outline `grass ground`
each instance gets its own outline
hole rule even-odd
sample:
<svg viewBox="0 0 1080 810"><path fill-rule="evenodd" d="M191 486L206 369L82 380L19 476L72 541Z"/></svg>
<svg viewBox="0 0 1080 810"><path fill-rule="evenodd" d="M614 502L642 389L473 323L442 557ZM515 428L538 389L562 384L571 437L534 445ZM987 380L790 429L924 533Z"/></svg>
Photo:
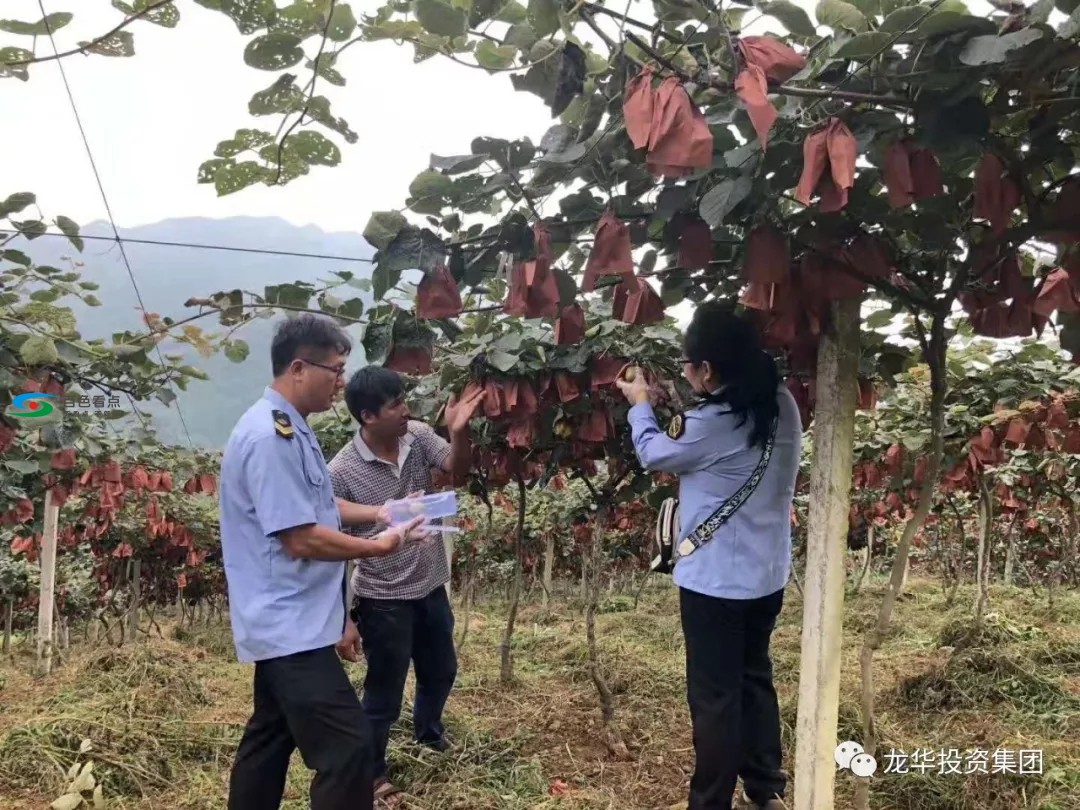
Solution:
<svg viewBox="0 0 1080 810"><path fill-rule="evenodd" d="M675 593L661 583L634 610L630 597L612 596L597 622L604 667L618 701L617 718L633 757L628 763L609 759L597 735L601 718L587 669L584 624L580 611L564 604L549 612L530 604L519 617L514 646L516 685L504 690L498 684L498 644L505 614L500 604L482 604L473 612L456 690L450 700L448 726L457 746L444 755L407 745L408 703L390 750L395 779L408 789L406 810L523 810L527 808L653 810L684 800L692 759ZM878 723L884 746L902 749L1042 749L1042 775L877 774L872 783L872 806L877 810L1075 810L1080 807L1080 594L1063 595L1052 617L1044 596L1025 591L994 590L987 628L977 637L968 632L972 594L963 590L950 610L934 583L915 581L895 612L895 629L876 657ZM164 635L127 648L72 649L60 669L45 682L30 678L27 652L0 663L0 810L42 809L63 792L71 763L92 758L111 808L217 810L223 807L230 760L250 705L250 669L234 662L228 628L216 626L181 631L166 625ZM801 615L799 594L791 587L774 641L775 676L781 702L787 768L792 771ZM857 647L879 604L882 585L871 582L847 607L839 738L859 740ZM308 773L296 755L290 774L284 808L305 809ZM838 808L848 808L854 776L837 774ZM89 755L77 754L84 738L93 741ZM362 666L354 666L353 678L362 681Z"/></svg>

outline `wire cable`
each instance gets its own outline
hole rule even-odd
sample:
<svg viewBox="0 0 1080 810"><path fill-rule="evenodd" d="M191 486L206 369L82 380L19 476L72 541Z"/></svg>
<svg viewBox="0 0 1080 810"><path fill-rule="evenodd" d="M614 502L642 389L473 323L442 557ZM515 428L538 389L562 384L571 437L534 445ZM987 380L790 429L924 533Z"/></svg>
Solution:
<svg viewBox="0 0 1080 810"><path fill-rule="evenodd" d="M228 251L253 254L261 254L345 262L374 263L374 258L367 258L271 249L219 245L126 237L116 237L80 234L80 239L147 245ZM36 237L68 238L63 234L47 232ZM22 231L0 228L0 234L22 234Z"/></svg>

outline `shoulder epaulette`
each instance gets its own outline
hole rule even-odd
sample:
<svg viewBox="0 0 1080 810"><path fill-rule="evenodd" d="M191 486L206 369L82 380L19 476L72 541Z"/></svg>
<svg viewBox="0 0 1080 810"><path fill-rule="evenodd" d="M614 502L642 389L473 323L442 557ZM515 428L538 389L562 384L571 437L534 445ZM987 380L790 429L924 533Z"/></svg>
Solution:
<svg viewBox="0 0 1080 810"><path fill-rule="evenodd" d="M272 412L275 430L278 436L288 439L292 439L294 435L294 430L291 423L290 417L284 411L275 409Z"/></svg>

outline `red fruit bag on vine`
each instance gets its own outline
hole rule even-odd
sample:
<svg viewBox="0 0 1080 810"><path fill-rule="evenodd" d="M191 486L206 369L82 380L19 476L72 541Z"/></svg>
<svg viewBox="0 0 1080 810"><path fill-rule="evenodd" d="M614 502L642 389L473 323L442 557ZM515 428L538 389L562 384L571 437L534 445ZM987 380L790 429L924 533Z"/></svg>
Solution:
<svg viewBox="0 0 1080 810"><path fill-rule="evenodd" d="M585 314L581 307L576 303L564 308L554 326L555 345L574 345L584 340L586 329Z"/></svg>
<svg viewBox="0 0 1080 810"><path fill-rule="evenodd" d="M400 373L415 376L422 376L430 373L432 368L432 354L431 349L422 346L408 347L395 344L383 365L385 368L397 371Z"/></svg>
<svg viewBox="0 0 1080 810"><path fill-rule="evenodd" d="M767 149L768 135L778 116L777 112L768 97L768 85L765 73L760 67L750 64L737 75L734 85L736 93L744 105L763 151Z"/></svg>
<svg viewBox="0 0 1080 810"><path fill-rule="evenodd" d="M820 195L820 209L824 212L837 212L847 205L848 191L854 184L854 178L857 148L856 141L850 130L837 118L830 118L826 127L808 135L804 142L803 154L804 160L803 171L794 197L804 205L808 205L815 191Z"/></svg>
<svg viewBox="0 0 1080 810"><path fill-rule="evenodd" d="M431 319L453 318L460 315L463 307L458 285L447 267L439 266L424 275L418 286L416 305L416 314L418 318Z"/></svg>
<svg viewBox="0 0 1080 810"><path fill-rule="evenodd" d="M914 200L914 183L911 172L909 153L902 142L896 141L886 147L883 153L883 162L881 168L882 176L887 192L887 198L890 206L895 209L909 206Z"/></svg>
<svg viewBox="0 0 1080 810"><path fill-rule="evenodd" d="M679 237L677 259L677 265L682 268L691 270L707 268L714 255L711 229L705 221L698 219L694 219L686 222L682 227Z"/></svg>
<svg viewBox="0 0 1080 810"><path fill-rule="evenodd" d="M593 247L586 264L582 286L582 292L594 291L597 278L608 275L630 275L634 273L629 228L619 220L612 210L608 208L598 221Z"/></svg>
<svg viewBox="0 0 1080 810"><path fill-rule="evenodd" d="M975 177L974 206L973 215L977 218L989 220L995 234L1002 234L1008 226L1012 213L1019 205L1021 196L1018 185L1008 174L1005 165L997 155L991 152L986 152L976 168Z"/></svg>
<svg viewBox="0 0 1080 810"><path fill-rule="evenodd" d="M664 305L659 295L647 281L641 278L632 276L620 283L616 289L613 301L613 317L633 325L643 325L660 322L664 319Z"/></svg>
<svg viewBox="0 0 1080 810"><path fill-rule="evenodd" d="M673 178L685 176L700 168L709 168L712 164L713 137L703 114L691 100L680 80L673 75L663 80L655 95L647 158L647 167L654 176L663 175Z"/></svg>
<svg viewBox="0 0 1080 810"><path fill-rule="evenodd" d="M557 371L554 376L554 380L558 396L560 402L564 403L568 403L577 399L581 396L578 384L574 377L569 373L565 371Z"/></svg>
<svg viewBox="0 0 1080 810"><path fill-rule="evenodd" d="M655 95L652 85L654 73L651 67L646 66L635 76L627 81L624 91L623 113L626 132L635 149L645 148L649 144Z"/></svg>
<svg viewBox="0 0 1080 810"><path fill-rule="evenodd" d="M765 36L747 36L739 38L737 48L747 64L759 68L768 80L778 83L783 83L805 68L807 59L786 45L771 37Z"/></svg>
<svg viewBox="0 0 1080 810"><path fill-rule="evenodd" d="M791 260L788 239L774 226L767 221L754 227L748 236L743 268L744 278L751 282L767 284L782 284L789 280Z"/></svg>

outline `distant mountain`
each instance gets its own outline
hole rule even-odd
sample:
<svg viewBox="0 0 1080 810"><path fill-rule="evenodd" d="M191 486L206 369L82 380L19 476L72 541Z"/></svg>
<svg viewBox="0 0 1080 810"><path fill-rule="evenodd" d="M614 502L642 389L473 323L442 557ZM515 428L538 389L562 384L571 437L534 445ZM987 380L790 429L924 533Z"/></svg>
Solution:
<svg viewBox="0 0 1080 810"><path fill-rule="evenodd" d="M179 320L197 312L183 306L187 299L239 288L261 294L266 286L300 280L316 283L332 279L332 272L347 271L358 277L370 277L371 263L125 242L125 249L147 310ZM193 383L177 399L194 444L209 448L222 447L236 420L270 381L269 344L278 318L253 321L234 335L247 341L251 350L247 360L236 364L220 354L205 359L191 348L184 352L189 363L207 372L211 380ZM121 238L291 252L364 259L373 256L374 250L358 233L327 233L314 226L299 227L277 218L237 217L224 219L188 218L167 220L149 225L120 229ZM83 338L108 337L115 332L142 328L136 294L117 245L106 241L87 238L84 252L79 256L65 240L43 238L22 246L37 262L63 267L64 256L81 261L84 280L98 282L101 307L73 306ZM186 442L176 404L167 407L157 401L150 406L160 436L167 441ZM111 227L102 221L83 226L83 237L111 237ZM364 364L359 326L349 330L355 343L350 367ZM194 322L209 333L224 331L213 315ZM350 288L348 297L362 297L368 305L372 295Z"/></svg>

